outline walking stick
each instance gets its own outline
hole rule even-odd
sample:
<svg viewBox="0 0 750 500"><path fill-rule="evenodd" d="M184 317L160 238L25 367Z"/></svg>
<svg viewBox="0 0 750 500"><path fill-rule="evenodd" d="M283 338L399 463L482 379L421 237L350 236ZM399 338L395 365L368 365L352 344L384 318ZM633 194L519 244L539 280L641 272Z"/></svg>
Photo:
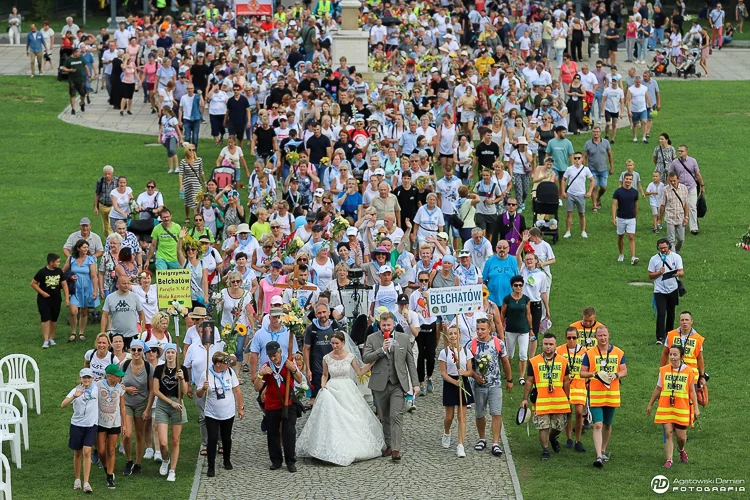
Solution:
<svg viewBox="0 0 750 500"><path fill-rule="evenodd" d="M282 418L287 418L288 414L289 398L292 378L290 373L287 373L287 377L285 383L285 395L283 403L282 414ZM287 359L292 359L292 353L294 337L293 331L289 330L288 349L288 355Z"/></svg>

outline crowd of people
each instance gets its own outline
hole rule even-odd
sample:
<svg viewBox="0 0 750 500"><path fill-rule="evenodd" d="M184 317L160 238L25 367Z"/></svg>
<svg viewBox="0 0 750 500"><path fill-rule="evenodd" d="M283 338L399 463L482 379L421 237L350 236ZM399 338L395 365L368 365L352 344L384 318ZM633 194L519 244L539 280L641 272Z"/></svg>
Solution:
<svg viewBox="0 0 750 500"><path fill-rule="evenodd" d="M449 17L446 5L365 5L362 10L375 60L390 61L386 77L375 85L363 81L363 68L331 67L330 48L337 5L322 0L312 9L296 4L267 18L238 19L209 3L199 14L130 16L114 34L89 35L69 28L71 56L61 65L69 75L73 111L84 111L93 78L102 75L114 109L129 114L138 88L160 124L159 138L177 181L159 191L154 180L138 181L107 164L94 187L93 215L100 218L101 237L88 216L32 280L41 320L44 350L53 347L62 303L69 307L70 342L85 342L90 318L101 328L85 358L79 384L61 404L74 406L69 446L75 451L75 487L90 491L91 462L104 468L112 489L118 435L127 460L122 476L141 473L144 460L161 461L160 473L174 482L187 397L194 400L209 477L215 476L217 454L230 471L234 416L245 417L242 385L249 381L259 395L271 466L295 472L298 454L341 465L381 456L401 460L403 413L415 411L420 397L431 397L440 377L445 415L442 446L450 449L452 423L458 421L456 456L465 457L466 409L471 404L480 438L473 449L501 456L502 395L517 382L524 392L521 414L531 407L545 460L560 450L559 435L566 432L566 446L584 453L581 431L592 424L596 468L604 465L622 378L628 376L627 360L589 306L559 341L551 329L551 269L559 258L544 237L557 229L558 220L533 208L537 190L549 185L566 212L564 239L572 237L573 211L578 213L582 238L588 238L585 215L602 211L609 178L623 164L611 209L621 263L627 236L633 266L639 198L648 197L654 234L666 231L648 265L657 317L656 342L664 347L659 382L648 408L658 401L656 422L665 426L667 467L672 467L672 433L685 462L685 431L699 414L698 397L706 382L702 340L686 311L673 328L682 285L685 229L697 236L699 216L705 213L705 184L696 160L662 132L654 152L651 182L644 188L633 160L614 157L618 120L629 115L633 143L647 143L662 100L651 71L618 73L613 38L629 13L592 3L576 18L571 5L455 6ZM158 308L158 271L188 268L192 306L185 317L187 331L181 347L169 333L170 313ZM481 312L436 317L428 306L429 289L483 284L485 293ZM219 156L203 161L198 140L203 121L209 122ZM667 22L659 7L637 3L633 13L644 26ZM583 32L589 32L589 55L599 54L592 67L582 61ZM581 151L576 151L566 134L593 133ZM369 386L378 417L361 396L362 386ZM296 419L311 409L305 428L297 438ZM411 31L382 21L401 16ZM491 441L486 435L486 413L490 414ZM341 422L332 436L330 419ZM291 319L298 311L303 330Z"/></svg>

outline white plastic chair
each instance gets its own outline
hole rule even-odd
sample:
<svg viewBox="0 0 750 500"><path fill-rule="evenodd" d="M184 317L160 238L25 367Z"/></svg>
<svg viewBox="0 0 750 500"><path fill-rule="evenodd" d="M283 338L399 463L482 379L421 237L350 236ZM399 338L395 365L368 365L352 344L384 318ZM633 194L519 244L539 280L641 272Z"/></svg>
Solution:
<svg viewBox="0 0 750 500"><path fill-rule="evenodd" d="M21 425L21 419L19 410L14 406L0 402L0 453L2 453L2 443L5 441L10 441L11 457L17 468L21 469L21 433L19 428ZM15 425L15 431L10 427Z"/></svg>
<svg viewBox="0 0 750 500"><path fill-rule="evenodd" d="M21 391L25 389L28 391L27 401L32 409L36 407L37 414L41 414L40 377L39 369L35 360L29 356L22 354L10 354L0 360L0 374L7 368L9 374L5 380L5 386ZM34 371L34 380L30 381L27 377L27 370L29 363Z"/></svg>
<svg viewBox="0 0 750 500"><path fill-rule="evenodd" d="M18 407L16 404L16 398L20 404L20 409L22 424L24 446L25 450L29 451L28 428L28 409L26 401L22 393L9 387L3 387L0 383L0 403L9 404Z"/></svg>
<svg viewBox="0 0 750 500"><path fill-rule="evenodd" d="M0 498L3 498L5 500L12 500L11 481L10 466L7 457L0 452Z"/></svg>

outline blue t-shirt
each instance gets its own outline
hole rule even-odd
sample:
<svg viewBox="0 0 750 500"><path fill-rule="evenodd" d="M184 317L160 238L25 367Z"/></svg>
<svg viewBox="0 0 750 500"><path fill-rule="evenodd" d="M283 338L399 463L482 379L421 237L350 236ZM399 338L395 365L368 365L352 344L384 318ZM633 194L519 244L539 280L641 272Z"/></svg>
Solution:
<svg viewBox="0 0 750 500"><path fill-rule="evenodd" d="M347 195L346 199L341 207L341 211L345 213L348 216L352 216L356 222L357 218L357 211L359 206L362 205L363 201L361 194L358 192L353 193L355 194ZM344 193L342 192L338 196L340 199Z"/></svg>
<svg viewBox="0 0 750 500"><path fill-rule="evenodd" d="M547 154L551 154L554 160L553 170L564 172L570 164L570 157L574 152L572 144L568 139L561 139L553 138L547 143L546 152Z"/></svg>
<svg viewBox="0 0 750 500"><path fill-rule="evenodd" d="M514 276L518 274L517 260L509 255L503 260L499 259L496 254L486 261L482 275L483 282L487 283L488 289L490 293L490 300L501 307L503 298L512 292L512 288L510 284L510 279Z"/></svg>

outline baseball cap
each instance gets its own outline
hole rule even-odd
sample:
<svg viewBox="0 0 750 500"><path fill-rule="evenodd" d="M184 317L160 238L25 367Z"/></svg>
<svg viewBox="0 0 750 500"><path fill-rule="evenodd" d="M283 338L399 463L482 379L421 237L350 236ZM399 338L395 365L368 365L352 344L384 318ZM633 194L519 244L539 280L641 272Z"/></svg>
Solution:
<svg viewBox="0 0 750 500"><path fill-rule="evenodd" d="M84 368L79 371L79 377L81 378L85 377L89 377L93 378L94 376L93 371L89 368Z"/></svg>
<svg viewBox="0 0 750 500"><path fill-rule="evenodd" d="M470 257L471 255L470 251L465 249L459 252L458 257L461 258L466 257Z"/></svg>
<svg viewBox="0 0 750 500"><path fill-rule="evenodd" d="M383 274L387 272L391 272L392 274L392 269L390 265L383 265L378 272L378 274Z"/></svg>
<svg viewBox="0 0 750 500"><path fill-rule="evenodd" d="M385 172L384 169L380 168L377 168L373 173L373 175L381 176L385 176Z"/></svg>
<svg viewBox="0 0 750 500"><path fill-rule="evenodd" d="M265 347L267 356L272 356L279 352L281 348L280 344L276 341L269 341L266 345Z"/></svg>
<svg viewBox="0 0 750 500"><path fill-rule="evenodd" d="M305 217L306 221L310 222L314 222L316 220L316 216L314 212L311 211L307 213Z"/></svg>
<svg viewBox="0 0 750 500"><path fill-rule="evenodd" d="M358 233L358 231L356 227L349 227L346 231L346 236L356 236Z"/></svg>
<svg viewBox="0 0 750 500"><path fill-rule="evenodd" d="M280 261L276 260L275 260L271 262L270 265L272 268L276 268L280 269L282 268L282 264Z"/></svg>
<svg viewBox="0 0 750 500"><path fill-rule="evenodd" d="M548 105L546 106L550 105L550 101L546 99L544 99L541 101L541 105Z"/></svg>
<svg viewBox="0 0 750 500"><path fill-rule="evenodd" d="M312 231L315 232L321 232L325 229L324 228L323 226L319 224L315 224L314 226L313 224Z"/></svg>
<svg viewBox="0 0 750 500"><path fill-rule="evenodd" d="M398 296L397 303L400 304L407 304L409 303L409 299L407 295L405 294L399 294Z"/></svg>
<svg viewBox="0 0 750 500"><path fill-rule="evenodd" d="M113 375L119 377L123 377L126 375L125 374L120 368L117 364L113 363L109 365L108 365L105 370L105 374L109 375Z"/></svg>
<svg viewBox="0 0 750 500"><path fill-rule="evenodd" d="M443 239L448 240L449 238L448 234L445 232L441 232L437 234L437 237Z"/></svg>
<svg viewBox="0 0 750 500"><path fill-rule="evenodd" d="M282 305L283 303L283 299L281 295L276 295L271 298L270 303L272 305Z"/></svg>
<svg viewBox="0 0 750 500"><path fill-rule="evenodd" d="M85 217L84 217L80 219L79 225L91 225L91 222L89 218Z"/></svg>
<svg viewBox="0 0 750 500"><path fill-rule="evenodd" d="M272 316L279 316L283 315L283 311L282 308L276 307L272 308L271 308L269 313L271 317Z"/></svg>
<svg viewBox="0 0 750 500"><path fill-rule="evenodd" d="M438 69L436 67L432 67L430 70L431 73L437 73L438 71Z"/></svg>

